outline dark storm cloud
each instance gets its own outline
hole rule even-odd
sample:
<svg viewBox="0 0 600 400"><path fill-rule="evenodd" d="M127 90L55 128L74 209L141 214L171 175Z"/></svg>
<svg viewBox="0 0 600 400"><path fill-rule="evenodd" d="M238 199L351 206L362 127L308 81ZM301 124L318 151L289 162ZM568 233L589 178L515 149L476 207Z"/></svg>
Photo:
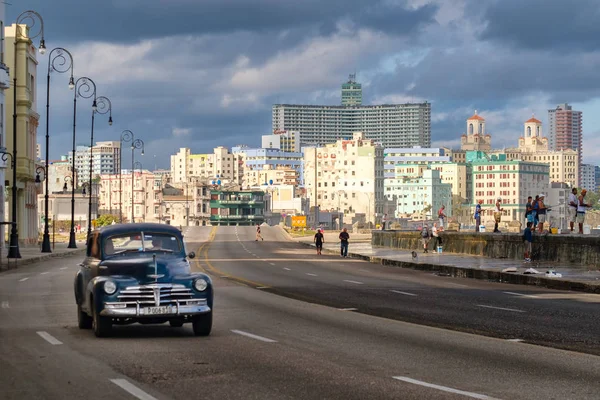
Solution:
<svg viewBox="0 0 600 400"><path fill-rule="evenodd" d="M481 35L482 39L499 41L512 44L518 47L530 49L545 49L558 52L573 52L579 50L597 50L600 33L600 2L596 0L559 1L543 0L503 0L495 2L484 11L483 16L488 25Z"/></svg>
<svg viewBox="0 0 600 400"><path fill-rule="evenodd" d="M242 32L277 33L288 29L316 27L322 33L335 30L336 23L345 17L367 27L397 33L409 33L424 22L430 21L435 10L431 5L414 10L385 4L385 0L374 0L367 2L360 0L304 0L300 1L278 0L204 0L200 1L178 0L162 0L98 1L92 2L77 0L30 0L21 6L39 11L46 23L47 37L57 40L72 40L75 34L78 40L103 40L123 42L174 35ZM7 8L8 21L14 19L21 10L16 4Z"/></svg>

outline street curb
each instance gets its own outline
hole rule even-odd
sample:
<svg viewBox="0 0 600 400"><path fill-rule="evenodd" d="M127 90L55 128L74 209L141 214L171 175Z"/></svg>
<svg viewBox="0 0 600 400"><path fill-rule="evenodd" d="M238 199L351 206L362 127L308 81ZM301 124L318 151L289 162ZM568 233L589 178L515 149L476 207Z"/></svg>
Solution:
<svg viewBox="0 0 600 400"><path fill-rule="evenodd" d="M423 271L429 271L442 273L446 275L454 277L476 279L492 281L502 283L537 286L545 287L550 289L563 290L600 294L600 284L553 278L547 278L543 276L528 275L478 269L451 265L424 263L386 259L386 258L363 255L356 253L348 252L348 257L362 260L377 264ZM323 249L326 253L333 254L339 254L339 252L331 249ZM297 241L299 243L307 247L314 247L314 245Z"/></svg>
<svg viewBox="0 0 600 400"><path fill-rule="evenodd" d="M9 260L7 264L3 264L0 267L0 273L17 269L17 268L39 262L47 259L54 258L59 258L78 254L79 253L84 253L86 249L84 248L80 248L75 250L58 253L54 253L46 254L29 258L22 260L17 258L16 261ZM10 269L6 268L10 265Z"/></svg>

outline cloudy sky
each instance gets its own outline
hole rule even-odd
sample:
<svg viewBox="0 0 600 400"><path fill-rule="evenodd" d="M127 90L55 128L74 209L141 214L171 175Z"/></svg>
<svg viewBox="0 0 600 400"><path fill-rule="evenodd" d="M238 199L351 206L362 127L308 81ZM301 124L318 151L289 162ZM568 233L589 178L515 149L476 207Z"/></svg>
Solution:
<svg viewBox="0 0 600 400"><path fill-rule="evenodd" d="M88 76L96 82L99 94L111 98L115 123L109 128L104 115L97 118L95 135L98 140L117 140L122 130L131 129L146 144L145 168L169 168L169 156L180 147L190 147L195 152L206 152L219 145L260 145L260 135L270 132L272 103L339 104L340 86L350 73L356 72L367 104L426 100L432 103L432 145L455 146L465 129L465 121L476 109L485 119L495 147L515 145L524 121L533 114L547 125L547 110L567 101L584 113L584 161L600 164L600 78L600 53L597 40L600 35L600 3L596 0L578 0L568 7L564 1L546 0L113 0L96 1L68 0L23 0L6 6L7 26L25 9L37 10L44 18L47 48L64 47L74 55L75 76ZM51 94L51 160L68 151L71 139L73 94L68 91L66 74L53 74ZM38 109L42 117L38 134L41 143L45 129L45 92L47 57L40 57ZM90 105L80 99L78 109L78 143L89 143Z"/></svg>

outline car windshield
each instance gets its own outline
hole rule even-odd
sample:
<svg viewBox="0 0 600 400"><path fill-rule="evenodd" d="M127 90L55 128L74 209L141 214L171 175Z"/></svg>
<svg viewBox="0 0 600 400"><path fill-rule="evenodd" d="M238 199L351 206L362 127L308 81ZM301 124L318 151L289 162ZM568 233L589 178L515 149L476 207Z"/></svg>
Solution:
<svg viewBox="0 0 600 400"><path fill-rule="evenodd" d="M131 233L111 236L105 239L104 244L104 253L108 256L118 254L122 254L130 252L165 252L172 253L181 251L181 244L177 237L171 234L165 233L160 233L141 232L137 233Z"/></svg>

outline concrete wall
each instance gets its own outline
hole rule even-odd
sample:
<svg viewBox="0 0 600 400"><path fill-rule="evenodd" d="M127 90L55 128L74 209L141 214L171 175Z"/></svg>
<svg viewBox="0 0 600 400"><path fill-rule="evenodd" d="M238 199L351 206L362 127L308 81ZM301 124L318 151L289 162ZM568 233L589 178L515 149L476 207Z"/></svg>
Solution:
<svg viewBox="0 0 600 400"><path fill-rule="evenodd" d="M440 235L443 241L443 251L447 253L459 253L471 255L478 255L493 258L500 258L522 260L524 253L524 246L521 234L466 233L452 232L445 232ZM541 235L534 235L533 246L534 259L542 261L551 261L600 267L600 237L595 236ZM389 247L404 250L419 250L423 248L420 242L420 232L378 231L372 231L372 246Z"/></svg>

